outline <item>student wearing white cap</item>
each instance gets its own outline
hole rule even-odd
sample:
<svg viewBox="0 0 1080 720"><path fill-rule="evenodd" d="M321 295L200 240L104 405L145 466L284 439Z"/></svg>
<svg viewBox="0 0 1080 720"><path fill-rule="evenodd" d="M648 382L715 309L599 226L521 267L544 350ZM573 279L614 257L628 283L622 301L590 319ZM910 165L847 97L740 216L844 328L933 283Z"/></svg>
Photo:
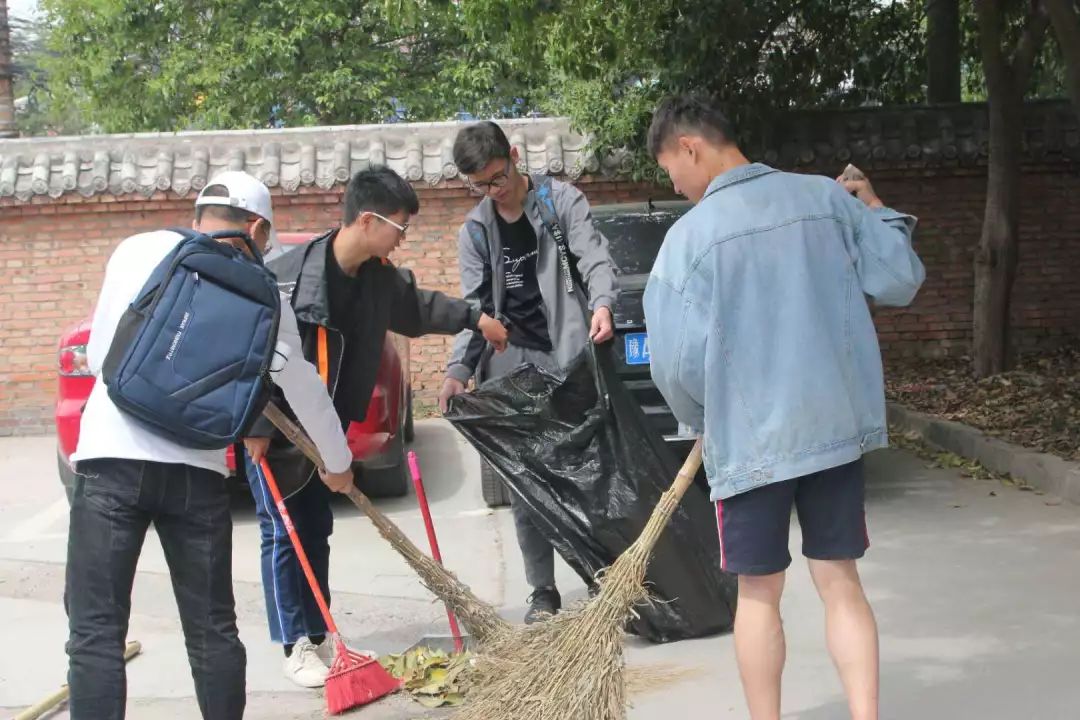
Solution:
<svg viewBox="0 0 1080 720"><path fill-rule="evenodd" d="M69 653L70 716L75 720L116 720L125 716L126 681L123 653L131 606L131 591L139 555L150 524L154 524L169 566L201 715L208 720L237 720L244 715L246 654L237 632L231 570L232 533L225 450L191 449L154 434L116 407L100 377L87 401L74 460L77 474L71 509L65 595L70 628ZM351 456L336 412L315 368L303 357L296 318L288 302L281 303L276 361L271 370L274 383L281 388L302 425L318 446L328 470L321 479L333 491L352 486ZM94 315L87 353L90 370L99 377L119 322L154 270L182 239L178 233L165 230L134 235L121 242L110 258ZM243 230L263 252L274 236L270 193L262 183L244 172L230 171L216 175L196 199L193 229L203 232Z"/></svg>

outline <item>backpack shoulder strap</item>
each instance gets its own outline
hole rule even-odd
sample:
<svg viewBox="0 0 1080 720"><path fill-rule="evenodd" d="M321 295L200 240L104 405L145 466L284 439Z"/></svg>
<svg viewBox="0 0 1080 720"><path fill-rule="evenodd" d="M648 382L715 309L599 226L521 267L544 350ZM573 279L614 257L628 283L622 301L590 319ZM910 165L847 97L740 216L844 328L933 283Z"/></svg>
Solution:
<svg viewBox="0 0 1080 720"><path fill-rule="evenodd" d="M260 265L264 265L264 258L252 239L247 233L237 230L223 230L204 233L193 229L178 226L167 228L167 230L181 235L184 242L205 237L215 241L237 239L241 240L248 249L253 259Z"/></svg>
<svg viewBox="0 0 1080 720"><path fill-rule="evenodd" d="M534 179L534 190L537 200L537 207L543 223L553 238L557 247L564 288L568 294L574 293L576 279L571 262L572 254L562 228L557 217L552 192L552 177L544 175Z"/></svg>
<svg viewBox="0 0 1080 720"><path fill-rule="evenodd" d="M534 176L534 189L538 202L538 208L543 221L554 236L557 228L559 237L556 237L556 242L560 242L560 237L565 241L556 213L552 190L552 178L547 175Z"/></svg>
<svg viewBox="0 0 1080 720"><path fill-rule="evenodd" d="M475 220L466 220L465 225L467 230L476 250L486 261L490 261L491 250L483 225L479 222Z"/></svg>
<svg viewBox="0 0 1080 720"><path fill-rule="evenodd" d="M166 230L180 235L185 240L189 240L204 234L189 227L176 226L166 228Z"/></svg>
<svg viewBox="0 0 1080 720"><path fill-rule="evenodd" d="M157 302L160 291L163 291L165 282L175 271L180 253L185 243L202 235L190 228L178 227L170 227L165 230L181 235L181 239L176 245L162 260L151 274L138 296L137 303L149 302L149 298L154 297L153 304Z"/></svg>

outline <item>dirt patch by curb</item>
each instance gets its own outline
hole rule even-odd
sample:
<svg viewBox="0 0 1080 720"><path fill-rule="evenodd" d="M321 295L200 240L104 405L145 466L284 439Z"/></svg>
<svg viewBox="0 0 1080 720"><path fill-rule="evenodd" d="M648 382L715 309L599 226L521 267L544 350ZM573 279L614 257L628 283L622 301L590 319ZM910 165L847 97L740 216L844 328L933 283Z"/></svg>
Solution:
<svg viewBox="0 0 1080 720"><path fill-rule="evenodd" d="M1016 370L980 381L972 377L969 360L962 358L936 359L907 359L890 362L886 374L887 398L911 409L978 429L988 435L1043 453L1049 453L1069 461L1080 461L1080 345L1053 352L1021 357Z"/></svg>

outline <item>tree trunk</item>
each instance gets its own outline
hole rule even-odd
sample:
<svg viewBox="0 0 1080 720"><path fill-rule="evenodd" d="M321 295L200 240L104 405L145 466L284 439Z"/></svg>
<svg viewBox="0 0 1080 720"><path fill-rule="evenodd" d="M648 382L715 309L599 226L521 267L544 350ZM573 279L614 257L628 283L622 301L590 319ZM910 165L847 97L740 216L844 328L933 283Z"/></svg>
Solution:
<svg viewBox="0 0 1080 720"><path fill-rule="evenodd" d="M1037 0L1031 3L1031 13L1014 51L1006 54L1002 46L1005 24L1005 13L999 0L975 0L980 32L980 44L986 80L990 138L986 205L980 243L975 256L975 285L973 309L973 338L974 372L980 378L1007 370L1011 359L1009 337L1011 295L1018 261L1019 209L1020 200L1023 102L1035 60L1042 46L1050 21Z"/></svg>
<svg viewBox="0 0 1080 720"><path fill-rule="evenodd" d="M960 23L959 0L926 0L927 26L927 98L929 103L942 103L959 102L961 98L961 72Z"/></svg>
<svg viewBox="0 0 1080 720"><path fill-rule="evenodd" d="M1076 114L1080 115L1080 18L1076 11L1073 0L1042 0L1051 19L1065 65L1067 89Z"/></svg>
<svg viewBox="0 0 1080 720"><path fill-rule="evenodd" d="M974 369L977 377L985 377L1008 370L1011 357L1009 338L1011 294L1015 278L1018 256L1019 212L1019 192L1021 180L1021 142L1022 92L1015 89L1011 76L1006 86L989 93L990 138L987 195L981 238L975 258L974 323Z"/></svg>
<svg viewBox="0 0 1080 720"><path fill-rule="evenodd" d="M6 0L0 0L0 138L14 137L18 135L15 121L14 92L10 32Z"/></svg>

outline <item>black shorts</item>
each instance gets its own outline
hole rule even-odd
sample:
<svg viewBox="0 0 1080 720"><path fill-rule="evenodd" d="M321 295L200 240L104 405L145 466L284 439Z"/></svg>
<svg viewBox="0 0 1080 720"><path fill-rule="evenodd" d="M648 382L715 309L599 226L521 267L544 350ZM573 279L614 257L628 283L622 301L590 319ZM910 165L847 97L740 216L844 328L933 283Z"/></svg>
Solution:
<svg viewBox="0 0 1080 720"><path fill-rule="evenodd" d="M788 544L792 507L796 508L802 532L804 557L820 560L847 560L861 558L869 546L865 517L865 485L863 464L861 460L801 477L760 487L716 503L722 570L739 575L768 575L784 571L791 563Z"/></svg>

